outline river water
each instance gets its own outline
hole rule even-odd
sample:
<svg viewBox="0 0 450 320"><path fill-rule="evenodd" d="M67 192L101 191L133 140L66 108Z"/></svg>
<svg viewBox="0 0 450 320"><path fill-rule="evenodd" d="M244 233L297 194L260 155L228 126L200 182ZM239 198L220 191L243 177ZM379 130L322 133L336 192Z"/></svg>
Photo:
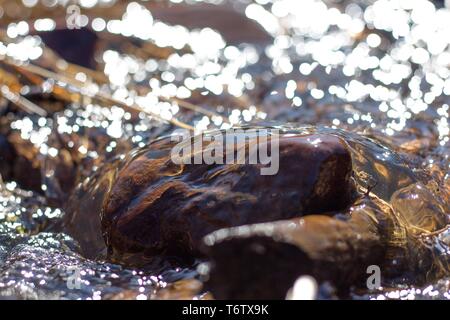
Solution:
<svg viewBox="0 0 450 320"><path fill-rule="evenodd" d="M1 7L0 73L2 98L0 102L0 172L3 179L0 190L0 296L4 298L35 299L123 299L210 298L211 294L202 289L202 263L186 268L174 268L159 261L147 268L131 268L108 262L102 253L86 253L85 247L102 240L97 221L79 222L75 211L92 210L102 198L104 181L115 178L116 163L134 148L144 147L152 140L190 126L197 131L256 123L280 127L285 130L308 130L310 125L343 137L351 146L355 169L363 187L375 186L372 192L400 211L408 225L421 226L418 217L450 213L449 136L450 75L450 7L441 1L380 0L376 1L257 0L253 1L196 1L158 4L111 2L69 8L6 0ZM449 231L444 228L427 240L437 264L445 266L423 284L407 277L395 280L395 285L371 292L355 289L349 295L356 299L450 299L449 256ZM67 23L76 29L63 28Z"/></svg>

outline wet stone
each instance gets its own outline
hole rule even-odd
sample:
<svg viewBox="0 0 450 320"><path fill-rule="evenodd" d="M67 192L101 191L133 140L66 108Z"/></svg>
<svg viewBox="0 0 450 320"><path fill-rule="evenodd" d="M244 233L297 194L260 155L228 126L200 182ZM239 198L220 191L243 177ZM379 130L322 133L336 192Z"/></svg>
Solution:
<svg viewBox="0 0 450 320"><path fill-rule="evenodd" d="M17 181L25 189L36 191L41 191L41 182L40 163L38 157L38 149L30 142L21 138L20 134L13 132L7 137L10 148L11 147L12 151L11 171L10 179Z"/></svg>
<svg viewBox="0 0 450 320"><path fill-rule="evenodd" d="M190 164L178 165L171 162L170 151L174 144L167 141L159 141L138 153L119 173L106 200L102 217L102 225L107 245L112 253L112 258L127 263L143 263L142 256L169 255L192 258L199 255L199 247L202 237L218 229L254 223L293 218L313 213L326 213L345 208L351 204L353 189L351 177L352 165L350 153L342 139L328 134L297 135L293 134L282 134L279 140L279 171L274 175L261 175L259 164L213 164ZM236 148L247 148L256 141L249 139L245 143L237 144Z"/></svg>
<svg viewBox="0 0 450 320"><path fill-rule="evenodd" d="M222 229L214 232L204 238L205 245L204 250L211 264L211 269L206 286L216 299L284 299L289 289L298 277L305 275L313 276L320 284L328 283L337 288L342 297L350 286L363 286L367 277L366 269L370 264L382 265L389 247L389 242L393 229L392 221L380 206L365 201L350 208L348 214L339 214L333 217L322 215L309 215L301 218Z"/></svg>

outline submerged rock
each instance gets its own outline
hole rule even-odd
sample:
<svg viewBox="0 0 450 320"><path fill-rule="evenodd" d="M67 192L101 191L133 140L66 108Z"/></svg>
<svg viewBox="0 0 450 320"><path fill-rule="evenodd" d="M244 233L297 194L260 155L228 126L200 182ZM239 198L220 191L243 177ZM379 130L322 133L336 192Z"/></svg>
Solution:
<svg viewBox="0 0 450 320"><path fill-rule="evenodd" d="M322 215L309 215L301 218L251 225L219 230L205 237L206 251L212 263L208 286L216 299L283 299L291 286L300 275L311 275L320 282L328 281L339 289L347 288L351 285L361 286L367 277L366 271L368 266L375 264L382 265L386 255L394 224L389 219L382 206L365 201L353 207L348 214L343 214L333 217Z"/></svg>
<svg viewBox="0 0 450 320"><path fill-rule="evenodd" d="M243 164L173 164L169 153L175 144L167 139L153 144L139 153L121 169L105 202L102 225L106 241L113 254L112 258L131 263L142 263L142 256L169 255L193 257L198 256L198 248L203 236L218 229L254 223L293 218L312 213L323 213L343 209L351 204L353 185L351 179L352 163L350 154L343 139L330 134L282 134L279 138L279 171L273 175L261 175L262 164L249 164L249 151ZM220 157L224 160L227 154L249 149L250 145L257 143L256 136L239 144L231 150L224 149ZM139 254L139 259L133 259L132 254ZM195 157L194 151L188 157Z"/></svg>
<svg viewBox="0 0 450 320"><path fill-rule="evenodd" d="M331 283L342 297L347 295L350 287L368 289L366 281L370 275L369 268L375 266L381 270L380 279L382 286L394 283L396 278L409 278L412 283L421 284L426 280L431 281L449 270L448 258L441 259L437 257L432 245L427 245L416 238L417 232L414 225L404 223L404 217L396 215L388 204L376 198L365 197L346 212L337 214L333 217L322 215L309 215L301 218L222 229L214 232L204 238L205 245L204 252L210 258L211 266L207 287L217 299L283 299L290 288L297 278L303 275L313 276L319 283ZM445 227L447 220L438 213L423 218L428 219L435 219L436 223L426 231L433 232Z"/></svg>
<svg viewBox="0 0 450 320"><path fill-rule="evenodd" d="M325 128L285 126L280 127L279 154L279 169L276 175L261 175L261 169L268 166L248 163L257 141L254 136L240 140L232 149L222 148L215 156L219 163L191 164L200 153L204 156L215 149L212 143L221 139L202 139L199 150L189 151L183 158L188 163L178 164L170 158L177 143L168 137L157 140L105 165L83 185L69 202L77 210L68 210L70 232L79 242L85 255L93 258L101 256L108 249L107 259L124 265L139 266L151 270L161 261L172 266L194 265L200 260L210 263L210 273L202 274L209 278L206 284L216 298L284 298L298 276L311 275L322 285L332 285L339 297L349 297L352 287L366 292L367 267L375 263L383 269L383 286L390 287L406 282L420 286L449 272L448 255L439 236L446 227L448 216L436 195L429 191L401 157L375 141L353 133ZM245 150L244 164L222 164L231 153L236 155ZM200 135L183 142L182 146L195 145ZM206 137L216 136L217 131L207 133Z"/></svg>

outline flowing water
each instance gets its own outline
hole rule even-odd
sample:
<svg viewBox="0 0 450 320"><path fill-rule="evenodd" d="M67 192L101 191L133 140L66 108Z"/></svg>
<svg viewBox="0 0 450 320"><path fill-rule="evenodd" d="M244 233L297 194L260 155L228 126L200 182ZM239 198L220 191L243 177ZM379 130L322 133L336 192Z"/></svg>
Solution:
<svg viewBox="0 0 450 320"><path fill-rule="evenodd" d="M356 288L349 294L356 299L450 299L449 232L447 224L450 207L449 115L450 92L450 8L439 1L330 1L260 0L212 4L200 1L177 4L168 10L165 3L144 7L145 3L98 2L94 7L78 7L90 29L70 30L62 28L59 17L70 13L58 5L48 9L42 2L30 7L11 0L0 2L0 24L4 31L0 43L0 76L2 97L0 105L0 171L3 178L0 189L0 294L2 298L141 299L211 297L202 287L205 264L199 262L190 267L175 267L165 261L157 261L144 268L131 268L107 261L98 215L87 213L99 211L120 167L132 157L135 148L144 148L157 138L173 133L179 123L192 125L196 131L260 124L299 134L318 132L340 136L346 141L352 154L354 176L360 193L369 192L389 207L398 225L391 248L408 249L410 261L426 260L421 272L405 272L375 292ZM172 12L199 12L195 23ZM47 74L23 64L26 60L55 73ZM393 249L391 263L396 266L404 256ZM61 44L62 39L69 38L78 45ZM250 32L238 32L243 24Z"/></svg>

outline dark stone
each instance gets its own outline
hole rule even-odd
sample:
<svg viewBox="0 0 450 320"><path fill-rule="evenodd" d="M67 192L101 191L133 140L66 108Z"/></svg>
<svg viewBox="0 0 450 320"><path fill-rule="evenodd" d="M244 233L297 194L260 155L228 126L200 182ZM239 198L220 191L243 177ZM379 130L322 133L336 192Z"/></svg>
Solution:
<svg viewBox="0 0 450 320"><path fill-rule="evenodd" d="M318 134L314 135L282 135L279 144L280 156L278 173L274 175L260 175L261 164L197 164L177 165L170 160L170 151L174 143L159 141L138 154L120 171L109 196L106 200L102 220L102 226L106 242L112 254L112 259L131 264L143 262L142 256L151 257L157 255L171 255L191 258L199 255L198 248L202 238L209 233L218 229L254 223L293 218L308 214L329 212L347 207L351 204L353 187L351 179L352 167L351 157L344 142L334 135ZM247 148L256 141L250 140L238 148Z"/></svg>
<svg viewBox="0 0 450 320"><path fill-rule="evenodd" d="M310 215L302 218L219 230L205 237L205 251L212 262L207 287L216 299L283 299L298 277L304 275L311 275L320 283L327 282L337 287L342 294L349 286L364 287L367 276L367 266L374 264L381 265L385 256L390 229L385 215L379 210L368 210L368 206L363 205L354 209L347 219L318 215ZM377 216L378 222L372 218Z"/></svg>
<svg viewBox="0 0 450 320"><path fill-rule="evenodd" d="M39 151L30 141L22 139L19 132L12 132L7 137L9 144L13 149L14 158L10 160L11 172L9 179L16 181L20 187L27 190L31 190L39 192L42 192L41 186L42 182L40 163L38 157Z"/></svg>
<svg viewBox="0 0 450 320"><path fill-rule="evenodd" d="M69 62L89 68L94 69L95 65L94 55L96 43L98 38L96 34L87 28L80 29L59 29L51 31L38 33L46 45L57 53L63 58Z"/></svg>
<svg viewBox="0 0 450 320"><path fill-rule="evenodd" d="M13 148L4 135L0 134L0 175L2 176L3 180L7 180L6 181L10 179L12 175L12 162L15 157L14 149Z"/></svg>

